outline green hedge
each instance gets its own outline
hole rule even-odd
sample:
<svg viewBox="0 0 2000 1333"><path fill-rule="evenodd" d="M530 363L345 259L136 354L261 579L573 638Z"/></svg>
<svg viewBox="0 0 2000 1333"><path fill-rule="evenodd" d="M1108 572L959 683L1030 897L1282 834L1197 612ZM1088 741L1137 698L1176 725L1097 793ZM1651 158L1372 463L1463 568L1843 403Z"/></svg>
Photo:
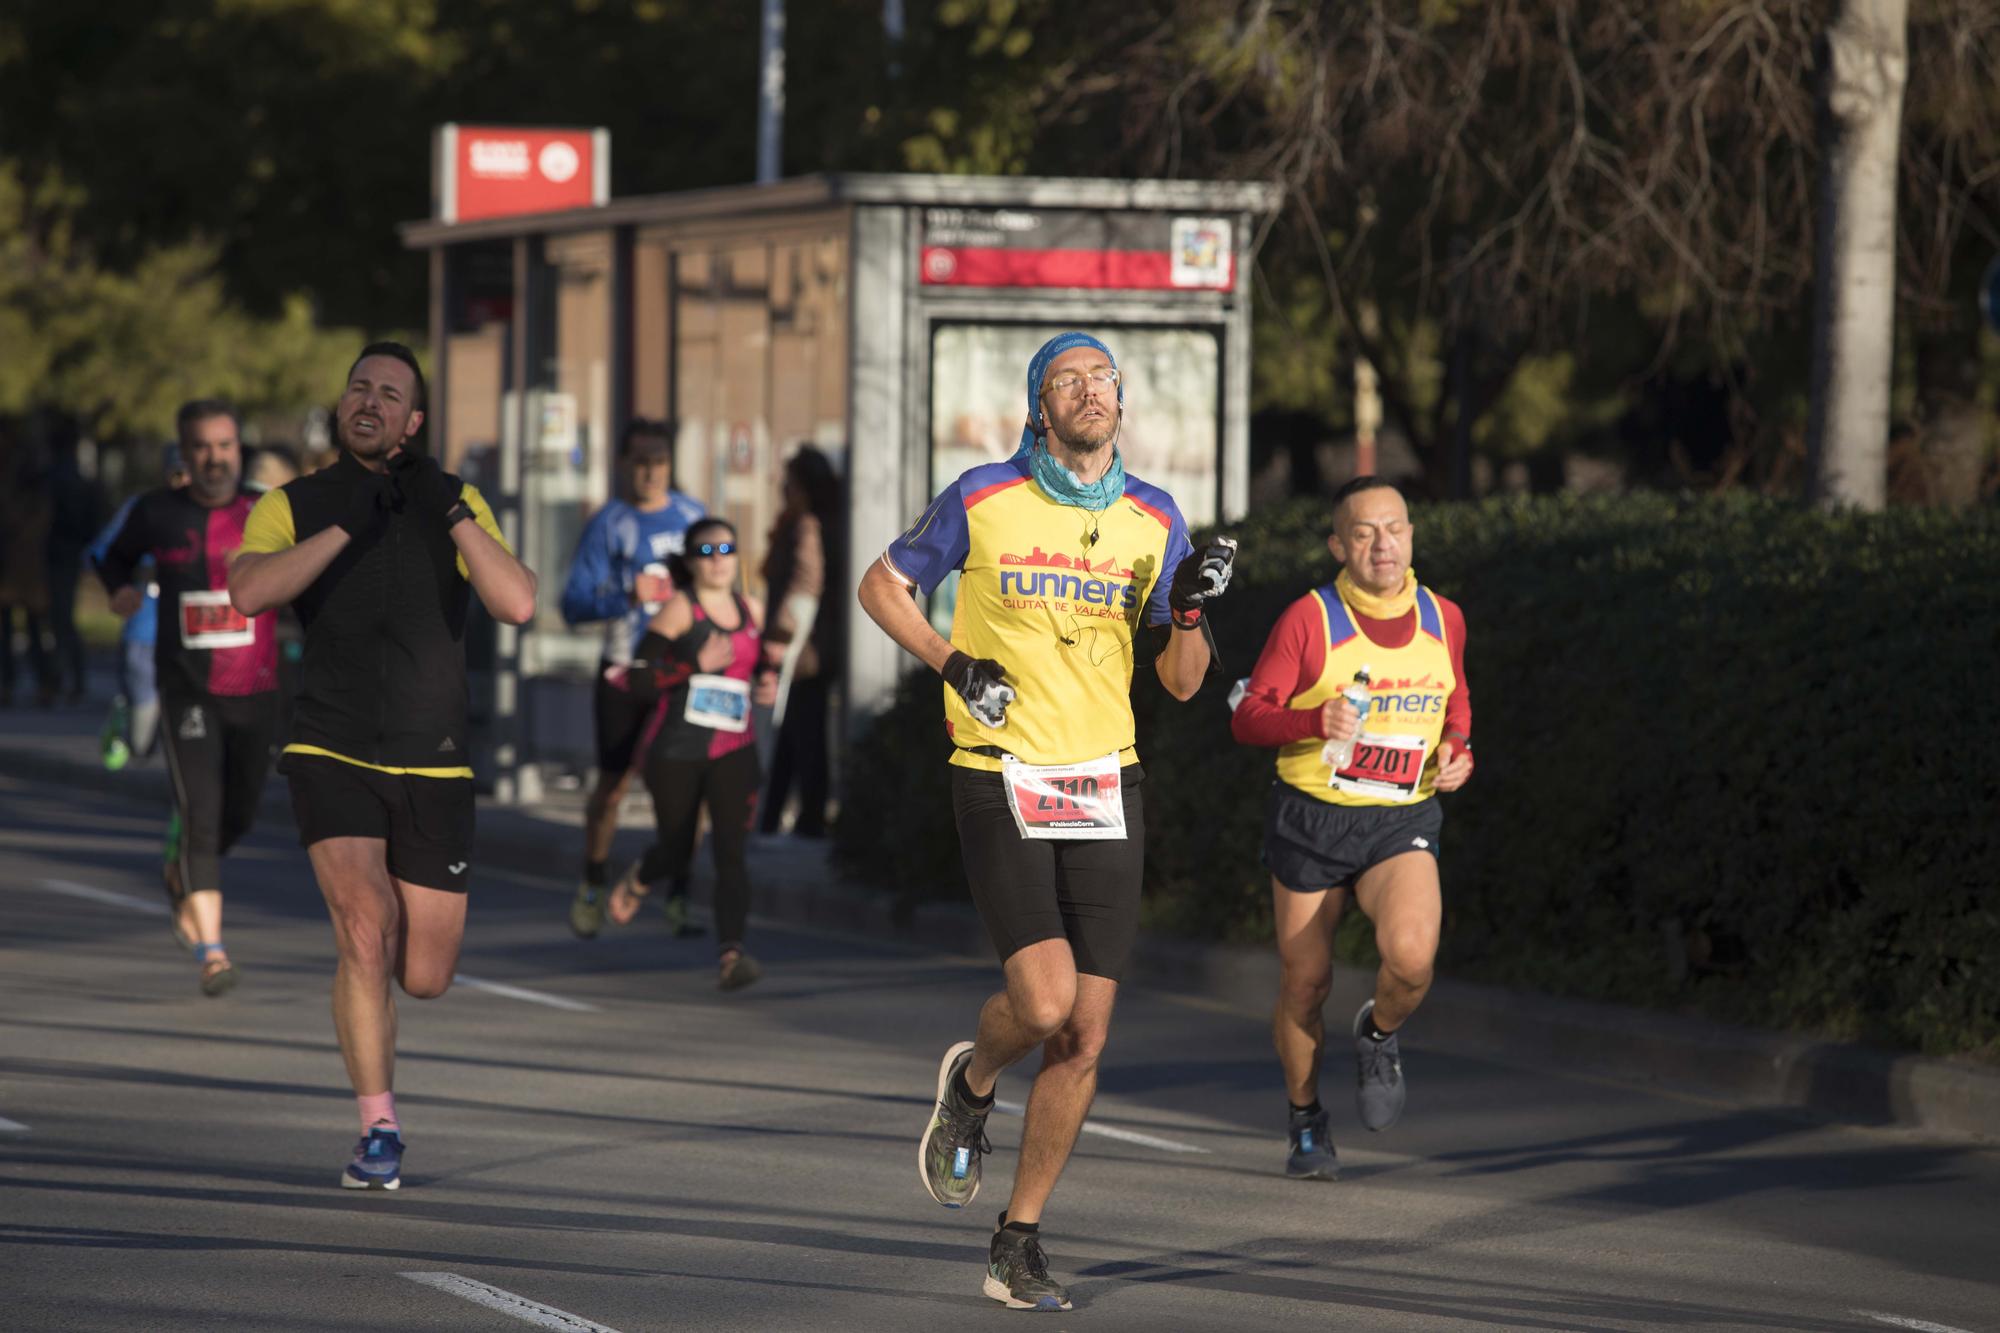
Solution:
<svg viewBox="0 0 2000 1333"><path fill-rule="evenodd" d="M1929 1052L2000 1056L2000 786L1991 757L2000 741L2000 517L1913 511L1832 516L1759 499L1539 497L1417 509L1417 572L1466 610L1477 772L1468 788L1446 800L1444 972L1552 993L1678 1009L1755 1025L1885 1041ZM1323 504L1299 502L1230 525L1243 550L1234 587L1215 617L1227 670L1188 705L1175 704L1144 671L1134 691L1148 785L1147 924L1197 939L1268 939L1268 882L1256 852L1273 754L1232 744L1223 699L1286 604L1332 574ZM847 764L848 802L897 813L895 838L869 837L867 821L845 821L838 848L852 872L901 885L906 906L922 895L963 896L947 796L937 680L914 677ZM1341 946L1352 962L1370 959L1366 928L1353 918Z"/></svg>

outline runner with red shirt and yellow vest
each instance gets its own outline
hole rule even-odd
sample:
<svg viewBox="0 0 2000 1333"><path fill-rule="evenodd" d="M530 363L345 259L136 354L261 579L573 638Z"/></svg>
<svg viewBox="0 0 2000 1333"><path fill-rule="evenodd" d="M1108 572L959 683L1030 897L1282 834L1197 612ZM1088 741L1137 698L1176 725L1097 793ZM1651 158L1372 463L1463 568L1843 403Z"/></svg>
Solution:
<svg viewBox="0 0 2000 1333"><path fill-rule="evenodd" d="M1389 482L1364 475L1338 491L1329 549L1344 566L1336 579L1294 602L1278 620L1232 714L1232 733L1241 744L1279 747L1262 853L1272 874L1274 922L1282 973L1272 1028L1290 1099L1289 1176L1332 1180L1338 1165L1317 1091L1335 929L1350 894L1373 924L1381 964L1375 991L1354 1018L1360 1120L1370 1130L1384 1130L1398 1119L1406 1102L1397 1032L1421 1002L1431 983L1441 918L1438 848L1442 817L1435 795L1461 788L1472 773L1470 702L1463 663L1464 621L1458 606L1418 583L1410 567L1413 529L1402 494ZM1369 705L1361 718L1346 693L1364 683Z"/></svg>

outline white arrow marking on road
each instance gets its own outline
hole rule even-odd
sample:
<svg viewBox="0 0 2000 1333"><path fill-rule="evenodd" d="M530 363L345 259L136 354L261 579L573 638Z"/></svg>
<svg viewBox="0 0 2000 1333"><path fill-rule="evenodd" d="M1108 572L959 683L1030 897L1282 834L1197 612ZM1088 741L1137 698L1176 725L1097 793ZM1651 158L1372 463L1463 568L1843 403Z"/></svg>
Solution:
<svg viewBox="0 0 2000 1333"><path fill-rule="evenodd" d="M609 1327L450 1272L403 1272L400 1276L540 1327L579 1333L618 1333Z"/></svg>
<svg viewBox="0 0 2000 1333"><path fill-rule="evenodd" d="M1947 1325L1875 1311L1852 1309L1851 1313L1876 1320L1883 1323L1923 1333L1968 1333L1968 1331Z"/></svg>
<svg viewBox="0 0 2000 1333"><path fill-rule="evenodd" d="M71 896L123 907L153 915L170 915L169 909L164 902L142 898L60 879L43 879L38 883L45 889Z"/></svg>
<svg viewBox="0 0 2000 1333"><path fill-rule="evenodd" d="M503 983L488 981L463 974L455 974L454 981L461 985L510 998L546 1005L550 1007L573 1012L601 1012L597 1006L584 1002L573 1000Z"/></svg>
<svg viewBox="0 0 2000 1333"><path fill-rule="evenodd" d="M13 1132L26 1133L30 1131L28 1126L0 1116L0 1132Z"/></svg>
<svg viewBox="0 0 2000 1333"><path fill-rule="evenodd" d="M1086 1120L1082 1127L1082 1131L1142 1146L1178 1153L1208 1154L1208 1149L1146 1134L1098 1124ZM994 1109L1010 1115L1024 1115L1024 1107L1020 1104L996 1099Z"/></svg>

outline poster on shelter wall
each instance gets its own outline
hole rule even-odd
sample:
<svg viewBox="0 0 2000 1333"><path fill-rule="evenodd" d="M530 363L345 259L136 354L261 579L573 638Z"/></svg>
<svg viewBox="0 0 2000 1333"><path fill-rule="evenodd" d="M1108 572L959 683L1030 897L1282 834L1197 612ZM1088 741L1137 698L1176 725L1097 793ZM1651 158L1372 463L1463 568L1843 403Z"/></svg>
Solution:
<svg viewBox="0 0 2000 1333"><path fill-rule="evenodd" d="M921 283L937 286L1229 291L1236 285L1234 230L1230 219L1108 209L934 207L924 210L919 254Z"/></svg>

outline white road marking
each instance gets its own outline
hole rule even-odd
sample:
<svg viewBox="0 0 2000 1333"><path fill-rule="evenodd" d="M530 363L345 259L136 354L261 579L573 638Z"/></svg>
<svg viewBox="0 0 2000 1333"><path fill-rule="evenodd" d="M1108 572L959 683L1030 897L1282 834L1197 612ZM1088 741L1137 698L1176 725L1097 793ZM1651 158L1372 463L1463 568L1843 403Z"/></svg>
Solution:
<svg viewBox="0 0 2000 1333"><path fill-rule="evenodd" d="M457 984L514 999L541 1004L558 1009L573 1012L600 1012L598 1006L504 983L493 982L462 974L455 974L454 980Z"/></svg>
<svg viewBox="0 0 2000 1333"><path fill-rule="evenodd" d="M1876 1320L1886 1324L1923 1333L1967 1333L1969 1331L1933 1322L1874 1311L1858 1309L1852 1309L1850 1313Z"/></svg>
<svg viewBox="0 0 2000 1333"><path fill-rule="evenodd" d="M615 1329L450 1272L403 1272L400 1276L507 1315L513 1318L549 1329L564 1330L568 1333L618 1333Z"/></svg>
<svg viewBox="0 0 2000 1333"><path fill-rule="evenodd" d="M1193 1154L1209 1154L1208 1149L1142 1133L1099 1124L1086 1120L1081 1132L1094 1134L1120 1141L1171 1152ZM1009 1115L1024 1115L1024 1105L996 1099L994 1109Z"/></svg>
<svg viewBox="0 0 2000 1333"><path fill-rule="evenodd" d="M29 1126L0 1116L0 1132L14 1132L25 1133L29 1132Z"/></svg>
<svg viewBox="0 0 2000 1333"><path fill-rule="evenodd" d="M71 896L123 907L152 915L170 915L169 909L164 901L141 898L70 881L57 879L44 879L38 882L42 888Z"/></svg>

